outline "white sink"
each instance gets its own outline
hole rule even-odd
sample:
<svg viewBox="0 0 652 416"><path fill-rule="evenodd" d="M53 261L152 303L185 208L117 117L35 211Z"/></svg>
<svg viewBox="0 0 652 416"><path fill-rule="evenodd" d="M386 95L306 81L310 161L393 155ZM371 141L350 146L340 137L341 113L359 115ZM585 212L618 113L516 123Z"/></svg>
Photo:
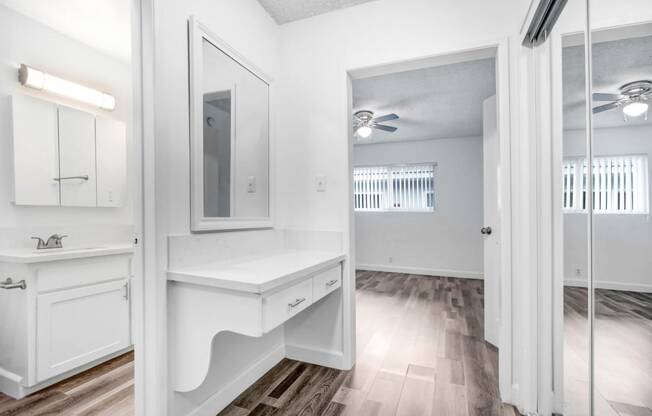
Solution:
<svg viewBox="0 0 652 416"><path fill-rule="evenodd" d="M82 247L64 248L66 247L59 248L43 249L33 250L32 252L36 254L42 254L63 253L83 251L96 250L107 248L108 247L94 246L92 247Z"/></svg>
<svg viewBox="0 0 652 416"><path fill-rule="evenodd" d="M127 244L109 244L101 246L78 246L49 249L42 249L38 250L32 249L12 249L0 251L0 262L17 263L34 263L47 262L80 258L133 253L133 245Z"/></svg>

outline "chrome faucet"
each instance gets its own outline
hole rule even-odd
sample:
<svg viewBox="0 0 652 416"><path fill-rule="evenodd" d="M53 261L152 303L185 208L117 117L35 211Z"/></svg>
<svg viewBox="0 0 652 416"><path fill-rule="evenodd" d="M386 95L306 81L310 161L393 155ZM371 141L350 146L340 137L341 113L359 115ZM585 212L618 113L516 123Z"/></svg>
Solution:
<svg viewBox="0 0 652 416"><path fill-rule="evenodd" d="M33 239L37 240L37 250L46 249L61 248L63 247L62 243L62 239L69 236L65 235L53 234L47 240L47 242L42 239L43 238L37 237L30 237Z"/></svg>

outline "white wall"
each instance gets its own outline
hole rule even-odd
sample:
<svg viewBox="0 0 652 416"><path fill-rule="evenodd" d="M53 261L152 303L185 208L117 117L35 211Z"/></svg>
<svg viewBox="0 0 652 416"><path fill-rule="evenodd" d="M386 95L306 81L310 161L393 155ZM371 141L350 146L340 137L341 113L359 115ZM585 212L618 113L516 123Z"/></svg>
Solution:
<svg viewBox="0 0 652 416"><path fill-rule="evenodd" d="M595 214L594 219L594 236L595 240L594 255L595 263L594 270L595 276L594 280L597 287L623 290L636 290L652 292L652 225L649 215L635 214ZM631 126L629 127L594 129L594 152L595 156L638 154L652 155L652 126ZM586 285L586 259L587 253L586 214L566 213L564 217L564 275L567 284ZM584 130L570 130L564 132L564 156L580 156L584 154L585 134ZM648 178L652 178L652 163L648 162ZM652 198L652 188L648 195ZM576 269L580 270L579 276Z"/></svg>
<svg viewBox="0 0 652 416"><path fill-rule="evenodd" d="M426 213L378 212L355 212L356 260L358 267L365 269L399 271L414 273L458 277L483 278L483 241L479 231L483 223L483 137L470 137L365 145L359 145L354 147L354 165L376 165L402 163L436 162L435 175L435 211Z"/></svg>
<svg viewBox="0 0 652 416"><path fill-rule="evenodd" d="M57 102L108 117L118 119L127 123L128 157L132 155L131 136L132 102L130 65L98 52L83 44L62 35L22 15L0 6L0 25L2 32L0 39L0 148L4 149L0 153L0 247L32 247L33 241L28 238L32 235L47 236L56 232L69 234L66 244L76 244L92 242L129 241L133 227L132 197L130 192L123 207L117 208L88 208L16 206L10 202L12 188L11 155L11 121L10 94L26 94ZM116 111L110 113L84 106L20 86L18 79L18 68L21 62L62 77L112 93L117 99ZM128 165L128 176L133 173L133 165Z"/></svg>

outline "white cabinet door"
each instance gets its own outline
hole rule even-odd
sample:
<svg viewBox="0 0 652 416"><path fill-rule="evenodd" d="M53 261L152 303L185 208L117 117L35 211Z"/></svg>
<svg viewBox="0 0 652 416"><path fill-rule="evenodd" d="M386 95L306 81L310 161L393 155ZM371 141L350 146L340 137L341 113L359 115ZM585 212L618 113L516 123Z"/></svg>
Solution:
<svg viewBox="0 0 652 416"><path fill-rule="evenodd" d="M18 205L59 205L59 183L53 179L59 177L57 115L57 108L56 104L51 103L26 96L17 95L12 97L12 113L14 168L14 202Z"/></svg>
<svg viewBox="0 0 652 416"><path fill-rule="evenodd" d="M130 324L129 289L127 279L44 294L37 296L37 381L42 381L118 351L130 345Z"/></svg>
<svg viewBox="0 0 652 416"><path fill-rule="evenodd" d="M59 147L60 169L60 197L62 206L97 206L96 184L95 141L95 119L94 115L59 105Z"/></svg>
<svg viewBox="0 0 652 416"><path fill-rule="evenodd" d="M96 118L96 146L97 180L97 205L104 207L117 207L123 205L126 194L126 127L123 122L101 118Z"/></svg>

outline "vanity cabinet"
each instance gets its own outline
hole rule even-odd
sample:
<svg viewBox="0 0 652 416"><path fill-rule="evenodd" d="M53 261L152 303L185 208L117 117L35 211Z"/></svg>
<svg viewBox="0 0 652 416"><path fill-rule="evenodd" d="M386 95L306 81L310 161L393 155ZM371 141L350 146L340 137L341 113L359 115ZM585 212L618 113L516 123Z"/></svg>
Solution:
<svg viewBox="0 0 652 416"><path fill-rule="evenodd" d="M0 391L16 398L21 398L71 375L128 350L131 345L131 248L127 247L121 250L104 250L110 254L90 253L91 257L38 261L39 256L49 256L49 253L37 254L27 260L16 256L16 262L0 261L0 280L11 278L13 282L25 281L25 289L0 289Z"/></svg>
<svg viewBox="0 0 652 416"><path fill-rule="evenodd" d="M342 264L345 256L338 252L307 250L276 250L269 253L229 260L223 264L215 263L168 271L169 288L168 299L171 369L174 390L180 392L192 391L200 386L208 373L211 359L213 338L221 332L231 332L252 337L261 337L305 311L342 286Z"/></svg>
<svg viewBox="0 0 652 416"><path fill-rule="evenodd" d="M123 122L99 117L86 112L23 95L13 95L12 101L13 149L14 159L13 198L16 205L68 206L73 207L117 207L123 204L126 192L126 128Z"/></svg>

